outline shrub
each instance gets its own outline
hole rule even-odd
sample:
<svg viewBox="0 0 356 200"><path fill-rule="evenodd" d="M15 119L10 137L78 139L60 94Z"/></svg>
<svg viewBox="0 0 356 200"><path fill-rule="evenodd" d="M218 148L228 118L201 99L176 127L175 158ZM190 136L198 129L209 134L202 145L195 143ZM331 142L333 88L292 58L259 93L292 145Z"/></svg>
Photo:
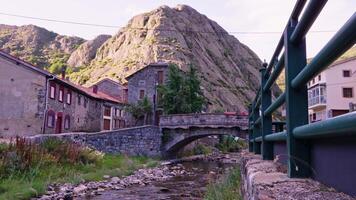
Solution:
<svg viewBox="0 0 356 200"><path fill-rule="evenodd" d="M227 152L238 152L240 149L245 148L246 148L246 146L245 142L241 140L242 139L236 140L234 137L230 136L223 136L219 143L216 146L219 150L226 153Z"/></svg>
<svg viewBox="0 0 356 200"><path fill-rule="evenodd" d="M193 154L196 155L204 154L205 155L209 154L213 151L210 148L202 144L200 144L196 145L193 149Z"/></svg>
<svg viewBox="0 0 356 200"><path fill-rule="evenodd" d="M9 145L0 145L0 178L5 178L11 175L18 175L32 170L38 168L51 165L80 164L78 165L96 163L103 158L103 154L97 151L73 143L61 141L57 139L48 139L39 145L32 143L24 138L17 137L15 141L11 141Z"/></svg>

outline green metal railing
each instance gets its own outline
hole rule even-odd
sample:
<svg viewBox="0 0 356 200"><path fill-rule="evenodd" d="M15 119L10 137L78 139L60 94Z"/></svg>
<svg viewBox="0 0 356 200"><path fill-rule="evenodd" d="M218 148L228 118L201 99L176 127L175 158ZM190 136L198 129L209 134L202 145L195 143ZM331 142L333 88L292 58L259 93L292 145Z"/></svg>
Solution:
<svg viewBox="0 0 356 200"><path fill-rule="evenodd" d="M269 64L265 64L261 70L261 86L253 102L250 106L249 125L249 151L262 155L263 159L271 160L274 158L273 151L273 142L285 142L287 147L288 157L288 173L289 177L311 177L310 164L310 139L317 139L325 137L333 137L349 135L356 135L356 113L351 113L312 124L308 124L308 100L306 83L326 68L346 51L354 45L356 41L356 12L350 18L343 26L308 64L306 62L306 44L305 37L312 25L328 0L310 0L306 6L307 0L298 0L294 8ZM283 93L272 102L271 87L285 68L285 92ZM286 110L286 116L285 129L281 128L284 122L272 122L272 114L285 103ZM273 131L272 126L279 126Z"/></svg>

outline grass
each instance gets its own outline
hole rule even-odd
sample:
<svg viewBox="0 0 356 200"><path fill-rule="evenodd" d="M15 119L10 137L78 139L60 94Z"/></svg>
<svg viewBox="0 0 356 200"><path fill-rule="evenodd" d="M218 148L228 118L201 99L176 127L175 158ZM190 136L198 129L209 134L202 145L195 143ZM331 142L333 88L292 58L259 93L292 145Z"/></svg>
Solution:
<svg viewBox="0 0 356 200"><path fill-rule="evenodd" d="M0 181L0 199L9 200L7 199L16 200L27 199L36 196L45 192L48 184L56 182L57 183L78 183L82 181L95 181L102 180L104 175L117 176L124 176L129 175L134 171L140 168L147 167L153 167L158 163L151 159L144 157L129 157L122 155L105 155L103 159L96 164L74 165L69 164L61 166L51 165L44 168L34 169L20 175L11 176Z"/></svg>
<svg viewBox="0 0 356 200"><path fill-rule="evenodd" d="M28 199L39 195L45 193L48 185L52 183L77 183L85 181L95 181L102 180L104 175L119 176L119 177L129 175L139 168L152 167L156 165L158 161L144 157L130 157L123 155L102 155L84 148L77 148L61 142L53 141L39 147L20 140L16 145L10 146L0 145L0 200L17 200ZM31 150L31 154L25 154L23 153ZM71 159L63 159L68 156ZM77 150L77 154L73 153ZM51 162L47 161L51 158ZM29 165L22 165L26 163Z"/></svg>
<svg viewBox="0 0 356 200"><path fill-rule="evenodd" d="M209 200L242 200L242 196L240 192L241 177L239 168L235 168L228 174L219 181L219 182L211 184L208 185L207 192L204 198L204 199Z"/></svg>

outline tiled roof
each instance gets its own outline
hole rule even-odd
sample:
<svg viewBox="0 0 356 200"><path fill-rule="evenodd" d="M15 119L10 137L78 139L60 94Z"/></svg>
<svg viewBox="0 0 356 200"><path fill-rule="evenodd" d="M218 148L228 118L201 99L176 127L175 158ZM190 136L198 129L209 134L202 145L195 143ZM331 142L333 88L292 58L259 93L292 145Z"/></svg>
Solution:
<svg viewBox="0 0 356 200"><path fill-rule="evenodd" d="M125 77L126 79L130 79L131 77L144 69L148 68L149 67L158 67L167 66L167 68L169 64L164 62L159 62L157 63L152 63L148 65L147 65L131 74Z"/></svg>
<svg viewBox="0 0 356 200"><path fill-rule="evenodd" d="M36 67L33 65L27 62L9 54L1 50L0 51L0 56L12 61L13 61L17 64L21 64L23 66L40 74L49 77L54 77L54 80L58 82L62 83L84 94L93 98L109 101L116 103L123 103L125 102L120 99L116 98L104 93L99 91L96 93L93 92L92 88L87 88L80 85L75 84L67 80L64 80L59 78L47 71Z"/></svg>

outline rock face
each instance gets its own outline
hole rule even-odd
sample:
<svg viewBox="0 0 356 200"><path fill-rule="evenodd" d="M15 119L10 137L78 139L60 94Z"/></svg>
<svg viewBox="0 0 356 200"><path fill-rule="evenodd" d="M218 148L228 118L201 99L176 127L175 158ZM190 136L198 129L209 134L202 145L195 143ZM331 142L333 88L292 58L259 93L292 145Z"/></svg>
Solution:
<svg viewBox="0 0 356 200"><path fill-rule="evenodd" d="M14 26L4 25L0 24L0 48L6 52L18 57L42 68L48 66L54 62L59 59L67 60L70 54L81 44L86 41L84 39L77 37L72 37L60 35L56 33L47 30L43 28L32 25L18 26Z"/></svg>
<svg viewBox="0 0 356 200"><path fill-rule="evenodd" d="M92 59L94 59L98 48L106 41L112 36L108 35L100 35L95 38L95 39L87 41L82 44L72 53L67 62L69 67L78 67L88 65Z"/></svg>
<svg viewBox="0 0 356 200"><path fill-rule="evenodd" d="M133 17L129 22L127 26L123 28L115 35L103 44L99 49L95 58L87 68L71 77L76 81L83 83L83 79L87 80L86 84L91 84L103 78L108 77L116 79L125 83L125 76L133 73L139 69L152 62L164 61L177 64L183 70L187 70L189 65L191 64L197 67L202 84L204 95L209 102L209 110L229 110L246 111L248 104L255 95L259 82L259 78L260 74L258 70L262 64L256 54L245 45L239 42L235 37L230 35L220 26L215 22L188 6L184 5L179 5L174 8L162 6L152 11Z"/></svg>
<svg viewBox="0 0 356 200"><path fill-rule="evenodd" d="M197 68L203 91L208 103L208 111L246 111L248 105L254 97L258 87L260 74L258 70L262 64L256 54L245 45L239 42L234 36L230 35L218 24L187 5L179 5L173 8L162 6L152 11L135 16L128 22L127 26L119 30L117 34L111 37L107 35L101 35L94 39L89 41L76 37L62 36L39 27L31 25L17 27L17 26L0 25L0 48L33 64L43 68L53 64L68 64L71 68L69 77L75 82L88 85L92 84L104 78L110 78L125 83L125 77L153 62L163 61L176 64L185 72L191 64ZM274 88L274 93L278 92L279 88Z"/></svg>

